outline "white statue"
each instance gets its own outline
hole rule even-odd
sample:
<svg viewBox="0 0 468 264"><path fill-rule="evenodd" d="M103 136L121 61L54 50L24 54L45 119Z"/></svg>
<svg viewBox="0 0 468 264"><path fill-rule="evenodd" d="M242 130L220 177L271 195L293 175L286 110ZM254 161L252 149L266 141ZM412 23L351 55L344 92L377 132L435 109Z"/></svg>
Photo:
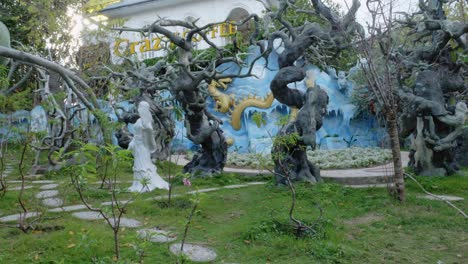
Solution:
<svg viewBox="0 0 468 264"><path fill-rule="evenodd" d="M134 180L132 186L128 189L133 192L148 192L154 190L155 188L164 189L169 189L169 184L158 175L156 166L153 163L151 159L151 155L156 149L156 142L153 134L152 119L150 111L150 107L148 103L144 101L139 103L138 110L140 117L136 122L134 126L135 134L129 145L128 149L132 151L134 158L134 164L133 168L134 174Z"/></svg>

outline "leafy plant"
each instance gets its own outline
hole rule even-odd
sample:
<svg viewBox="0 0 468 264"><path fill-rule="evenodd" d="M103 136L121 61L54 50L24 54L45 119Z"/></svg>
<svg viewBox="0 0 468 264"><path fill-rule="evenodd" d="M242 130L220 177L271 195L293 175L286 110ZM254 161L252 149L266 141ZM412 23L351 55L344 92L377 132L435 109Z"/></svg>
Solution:
<svg viewBox="0 0 468 264"><path fill-rule="evenodd" d="M81 144L80 148L74 151L65 154L64 156L75 160L75 164L66 169L70 175L72 183L79 195L81 201L90 211L99 213L105 220L108 225L112 230L114 235L114 250L116 259L120 259L120 246L119 242L120 220L126 211L126 207L134 200L138 197L139 193L133 195L130 200L122 201L119 200L119 194L123 191L117 187L117 181L120 171L121 166L131 166L132 157L130 150L123 150L118 147L111 144L100 146L89 143L87 144ZM111 197L110 207L104 207L96 208L91 206L85 194L91 190L87 183L92 180L99 176L103 179L108 179L108 187ZM102 170L96 170L101 166L105 168ZM147 182L142 182L143 187L147 185ZM104 165L98 164L98 162L104 162Z"/></svg>
<svg viewBox="0 0 468 264"><path fill-rule="evenodd" d="M264 119L264 114L260 112L255 112L252 116L252 120L256 125L259 128L267 124L265 117Z"/></svg>

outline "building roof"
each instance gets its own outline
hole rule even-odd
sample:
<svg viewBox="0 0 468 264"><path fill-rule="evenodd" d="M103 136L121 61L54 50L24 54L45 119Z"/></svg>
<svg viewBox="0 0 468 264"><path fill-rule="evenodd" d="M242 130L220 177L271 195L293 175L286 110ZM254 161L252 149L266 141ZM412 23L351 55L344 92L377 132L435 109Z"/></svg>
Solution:
<svg viewBox="0 0 468 264"><path fill-rule="evenodd" d="M120 2L108 6L102 10L100 11L105 11L122 8L126 7L131 6L142 4L149 2L161 1L165 1L163 0L121 0Z"/></svg>
<svg viewBox="0 0 468 264"><path fill-rule="evenodd" d="M112 4L114 4L122 1L120 0L89 0L84 6L85 10L89 13L94 13L99 11Z"/></svg>
<svg viewBox="0 0 468 264"><path fill-rule="evenodd" d="M134 7L141 6L145 4L152 4L152 6L161 6L165 5L176 4L184 2L195 1L193 0L122 0L117 3L116 3L109 5L101 10L100 11L100 12L105 13L107 12L129 7ZM264 4L271 5L277 2L277 0L266 0Z"/></svg>
<svg viewBox="0 0 468 264"><path fill-rule="evenodd" d="M199 0L123 0L119 2L111 5L110 5L99 11L101 14L112 17L117 16L115 17L125 16L133 13L137 13L142 11L147 10L164 7L164 6L177 5L183 3L201 1Z"/></svg>

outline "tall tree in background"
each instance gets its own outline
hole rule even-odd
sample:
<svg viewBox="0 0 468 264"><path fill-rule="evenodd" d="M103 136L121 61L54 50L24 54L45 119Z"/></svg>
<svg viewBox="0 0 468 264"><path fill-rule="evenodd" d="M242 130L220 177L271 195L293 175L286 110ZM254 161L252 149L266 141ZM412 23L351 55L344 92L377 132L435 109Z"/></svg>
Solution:
<svg viewBox="0 0 468 264"><path fill-rule="evenodd" d="M364 60L361 65L367 84L369 90L380 106L381 112L384 117L390 139L393 160L394 174L394 189L398 200L404 201L405 197L405 189L398 128L398 114L397 80L395 73L395 68L392 63L392 54L394 46L393 33L393 17L392 2L386 4L382 1L378 0L368 0L366 5L372 16L372 21L369 27L367 38L362 31L359 49Z"/></svg>
<svg viewBox="0 0 468 264"><path fill-rule="evenodd" d="M53 60L59 60L69 55L68 52L73 44L71 28L72 22L72 10L80 10L86 0L36 0L32 1L20 0L2 0L0 3L0 19L7 27L10 31L12 40L16 41L26 46L30 46L39 51L45 51L47 42L51 44L51 54ZM50 55L46 52L45 55Z"/></svg>

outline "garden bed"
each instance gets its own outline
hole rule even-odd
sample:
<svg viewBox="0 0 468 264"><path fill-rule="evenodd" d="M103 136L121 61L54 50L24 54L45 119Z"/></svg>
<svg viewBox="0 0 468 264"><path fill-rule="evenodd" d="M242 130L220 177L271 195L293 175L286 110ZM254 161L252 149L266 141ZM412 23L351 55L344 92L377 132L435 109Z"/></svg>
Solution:
<svg viewBox="0 0 468 264"><path fill-rule="evenodd" d="M361 148L353 147L353 148L334 150L316 150L307 152L309 160L318 166L322 169L337 169L360 168L370 167L385 164L392 160L391 150L378 148ZM247 153L243 154L234 152L228 154L226 167L259 169L266 168L272 168L271 156L251 153Z"/></svg>

